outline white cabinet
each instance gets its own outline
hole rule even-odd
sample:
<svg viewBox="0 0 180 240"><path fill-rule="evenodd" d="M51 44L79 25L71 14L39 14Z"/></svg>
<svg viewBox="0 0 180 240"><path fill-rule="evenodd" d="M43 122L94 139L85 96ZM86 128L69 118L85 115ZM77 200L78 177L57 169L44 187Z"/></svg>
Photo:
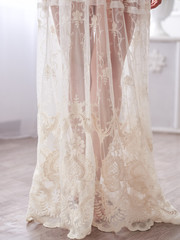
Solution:
<svg viewBox="0 0 180 240"><path fill-rule="evenodd" d="M150 106L152 126L154 131L180 132L180 39L174 38L167 38L163 39L155 38L150 40L150 44L149 69L150 72L149 77L149 90Z"/></svg>

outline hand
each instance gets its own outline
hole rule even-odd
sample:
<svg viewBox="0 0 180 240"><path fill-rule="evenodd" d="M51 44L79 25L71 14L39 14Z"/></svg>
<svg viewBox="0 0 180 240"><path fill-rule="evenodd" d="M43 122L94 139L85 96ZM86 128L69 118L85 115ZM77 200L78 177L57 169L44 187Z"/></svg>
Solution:
<svg viewBox="0 0 180 240"><path fill-rule="evenodd" d="M162 0L151 0L151 9L158 7L157 6L161 4Z"/></svg>

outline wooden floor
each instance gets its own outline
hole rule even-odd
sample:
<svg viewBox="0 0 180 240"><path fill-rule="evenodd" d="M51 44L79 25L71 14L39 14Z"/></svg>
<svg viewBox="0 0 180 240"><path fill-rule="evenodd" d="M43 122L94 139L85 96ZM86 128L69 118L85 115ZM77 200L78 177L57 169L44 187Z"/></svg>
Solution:
<svg viewBox="0 0 180 240"><path fill-rule="evenodd" d="M53 229L44 228L41 224L32 223L26 224L25 216L28 202L28 196L32 179L32 175L36 164L36 139L28 138L27 139L15 140L0 140L0 239L5 240L64 240L68 239L66 236L68 232L59 228ZM160 182L165 195L180 212L180 135L162 134L154 134L154 156ZM180 240L180 226L168 224L155 224L151 229L145 232L131 232L124 228L117 234L101 232L95 228L92 229L92 234L84 239L87 240L103 240Z"/></svg>

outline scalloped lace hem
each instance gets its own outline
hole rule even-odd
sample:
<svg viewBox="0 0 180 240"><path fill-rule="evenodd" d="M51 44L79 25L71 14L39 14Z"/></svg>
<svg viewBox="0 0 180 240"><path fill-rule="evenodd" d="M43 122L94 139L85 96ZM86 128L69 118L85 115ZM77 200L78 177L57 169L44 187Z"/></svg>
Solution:
<svg viewBox="0 0 180 240"><path fill-rule="evenodd" d="M26 221L29 222L33 221L41 224L45 227L50 228L56 228L56 227L69 230L67 237L71 239L84 239L86 236L91 234L91 228L92 226L103 232L112 232L117 233L124 227L131 231L146 231L150 229L156 223L165 223L180 224L180 216L178 213L178 215L168 219L161 219L155 218L153 219L149 219L145 221L134 222L130 221L122 224L118 227L112 228L104 227L100 224L93 222L91 226L87 228L84 232L80 232L73 228L64 224L63 225L59 219L59 218L46 217L38 216L33 216L35 217L30 216L26 218Z"/></svg>

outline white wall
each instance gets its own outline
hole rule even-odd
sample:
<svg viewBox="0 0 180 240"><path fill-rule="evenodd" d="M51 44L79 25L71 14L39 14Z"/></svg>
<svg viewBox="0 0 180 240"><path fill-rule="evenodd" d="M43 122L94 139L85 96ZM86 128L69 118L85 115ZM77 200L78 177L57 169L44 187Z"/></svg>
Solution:
<svg viewBox="0 0 180 240"><path fill-rule="evenodd" d="M35 85L36 77L36 33L37 29L36 22L36 0L0 0L0 138L9 137L31 136L36 134L36 83Z"/></svg>

